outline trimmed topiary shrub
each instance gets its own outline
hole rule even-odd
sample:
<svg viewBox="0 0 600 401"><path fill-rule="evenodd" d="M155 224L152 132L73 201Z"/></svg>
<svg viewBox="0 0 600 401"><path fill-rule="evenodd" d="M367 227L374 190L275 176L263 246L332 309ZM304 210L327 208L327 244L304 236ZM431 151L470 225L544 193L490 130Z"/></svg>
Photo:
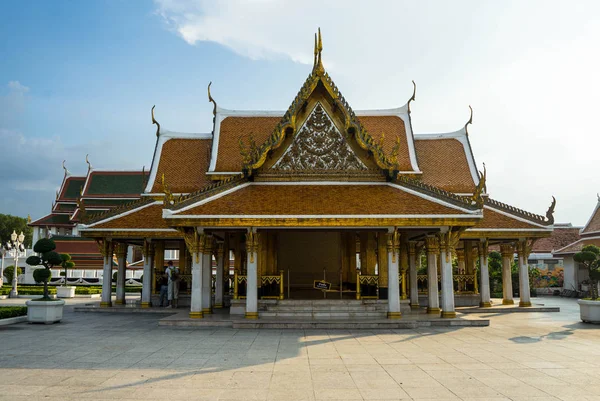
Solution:
<svg viewBox="0 0 600 401"><path fill-rule="evenodd" d="M21 306L7 306L5 307L0 307L0 319L4 319L16 317L23 316L27 315L27 307Z"/></svg>
<svg viewBox="0 0 600 401"><path fill-rule="evenodd" d="M574 255L574 260L578 263L582 264L588 271L590 282L590 296L591 300L598 300L599 295L598 292L598 282L600 279L600 248L594 245L587 245L582 248L582 250Z"/></svg>
<svg viewBox="0 0 600 401"><path fill-rule="evenodd" d="M11 283L13 279L14 270L14 266L12 265L5 268L4 271L3 275L7 278L9 284L10 283ZM21 274L22 274L22 269L19 267L17 271L17 276Z"/></svg>
<svg viewBox="0 0 600 401"><path fill-rule="evenodd" d="M51 276L51 272L50 271L54 266L61 265L63 261L60 254L54 251L56 246L53 240L48 238L42 238L35 243L33 250L40 256L31 256L27 258L26 263L31 266L37 266L42 265L45 269L36 269L36 272L45 270L47 272L41 273L37 273L37 277L40 278L44 285L43 296L40 300L49 301L53 300L49 297L48 286L48 281Z"/></svg>

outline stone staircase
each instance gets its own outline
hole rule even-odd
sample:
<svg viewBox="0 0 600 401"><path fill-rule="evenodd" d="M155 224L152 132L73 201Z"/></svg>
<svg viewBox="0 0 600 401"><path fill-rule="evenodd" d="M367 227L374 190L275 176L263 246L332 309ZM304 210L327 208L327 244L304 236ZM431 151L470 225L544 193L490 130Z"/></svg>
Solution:
<svg viewBox="0 0 600 401"><path fill-rule="evenodd" d="M329 320L336 319L385 319L387 316L387 301L383 300L279 300L275 302L259 303L259 318L314 319L325 319Z"/></svg>

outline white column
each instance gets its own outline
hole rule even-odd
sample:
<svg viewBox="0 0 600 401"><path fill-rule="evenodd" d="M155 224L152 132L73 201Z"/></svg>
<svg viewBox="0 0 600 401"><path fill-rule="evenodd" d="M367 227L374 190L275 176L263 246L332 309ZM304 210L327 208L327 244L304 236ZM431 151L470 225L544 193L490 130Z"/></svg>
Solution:
<svg viewBox="0 0 600 401"><path fill-rule="evenodd" d="M217 245L217 263L216 274L215 297L215 308L221 308L223 307L224 273L224 245L222 242Z"/></svg>
<svg viewBox="0 0 600 401"><path fill-rule="evenodd" d="M101 301L101 307L108 307L112 306L111 298L112 294L112 266L113 248L113 244L111 240L105 239L103 245L102 243L103 249L104 260L103 271L102 290Z"/></svg>
<svg viewBox="0 0 600 401"><path fill-rule="evenodd" d="M401 318L400 301L399 270L399 261L400 233L393 228L389 228L387 236L388 264L388 311L387 316L391 319L396 319Z"/></svg>
<svg viewBox="0 0 600 401"><path fill-rule="evenodd" d="M246 308L245 317L249 319L258 319L258 301L257 278L258 256L258 234L251 228L246 235L247 267L247 283Z"/></svg>
<svg viewBox="0 0 600 401"><path fill-rule="evenodd" d="M144 255L143 276L142 285L141 308L147 308L151 306L152 277L152 269L154 261L154 250L153 245L148 239L144 243Z"/></svg>
<svg viewBox="0 0 600 401"><path fill-rule="evenodd" d="M118 268L117 273L116 296L116 300L115 304L120 305L125 305L125 282L126 268L127 244L119 243L117 247L117 258Z"/></svg>
<svg viewBox="0 0 600 401"><path fill-rule="evenodd" d="M478 244L478 248L480 264L480 283L479 288L481 297L480 306L485 308L492 306L491 302L490 293L490 285L488 263L488 241L485 239L481 239L480 243Z"/></svg>
<svg viewBox="0 0 600 401"><path fill-rule="evenodd" d="M510 305L514 304L512 287L512 283L511 266L514 259L514 248L512 244L507 243L501 244L502 266L502 274L503 296L503 305Z"/></svg>
<svg viewBox="0 0 600 401"><path fill-rule="evenodd" d="M427 271L428 275L428 301L427 314L440 314L438 288L437 265L437 260L439 249L439 243L437 237L429 236L425 238L427 250L427 263L428 267Z"/></svg>
<svg viewBox="0 0 600 401"><path fill-rule="evenodd" d="M190 255L192 259L192 264L191 268L192 272L191 295L189 318L204 318L202 303L203 287L203 275L202 273L204 257L202 251L200 253L201 247L194 249L195 250L190 249Z"/></svg>
<svg viewBox="0 0 600 401"><path fill-rule="evenodd" d="M518 248L519 272L519 280L520 298L519 307L531 307L529 279L528 257L527 240L523 239L519 241Z"/></svg>
<svg viewBox="0 0 600 401"><path fill-rule="evenodd" d="M411 309L419 310L418 290L417 269L417 263L416 242L411 240L409 243L409 267L410 289L410 303Z"/></svg>
<svg viewBox="0 0 600 401"><path fill-rule="evenodd" d="M202 312L205 314L212 314L212 253L213 239L212 235L206 235L205 237L203 258L202 267Z"/></svg>
<svg viewBox="0 0 600 401"><path fill-rule="evenodd" d="M441 289L442 287L441 300L442 312L441 316L444 318L452 318L456 317L454 298L452 262L452 252L448 243L449 239L447 238L448 233L441 235L440 248L441 270Z"/></svg>

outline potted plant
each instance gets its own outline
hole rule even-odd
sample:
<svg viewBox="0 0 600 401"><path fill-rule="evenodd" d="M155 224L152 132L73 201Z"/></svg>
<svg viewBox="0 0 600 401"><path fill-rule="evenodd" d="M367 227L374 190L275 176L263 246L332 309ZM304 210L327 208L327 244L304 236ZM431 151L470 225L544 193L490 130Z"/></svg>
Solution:
<svg viewBox="0 0 600 401"><path fill-rule="evenodd" d="M590 323L600 323L600 300L598 300L598 282L600 279L600 248L593 245L587 245L579 252L574 255L574 260L582 265L588 270L589 278L589 289L590 297L588 298L578 300L580 308L580 317L583 322Z"/></svg>
<svg viewBox="0 0 600 401"><path fill-rule="evenodd" d="M72 268L76 265L71 259L70 255L66 253L60 255L62 261L61 266L64 271L64 286L60 286L56 288L57 292L57 298L72 298L75 296L75 292L76 286L67 286L67 270Z"/></svg>
<svg viewBox="0 0 600 401"><path fill-rule="evenodd" d="M51 276L51 269L55 266L61 265L63 261L59 253L55 252L56 246L52 239L44 238L36 242L33 249L38 255L28 257L26 263L31 266L43 266L44 268L34 270L34 279L39 282L43 282L44 286L43 297L36 299L27 301L26 304L28 308L28 321L31 323L50 323L59 322L63 316L63 309L65 301L50 298L48 290L48 282Z"/></svg>

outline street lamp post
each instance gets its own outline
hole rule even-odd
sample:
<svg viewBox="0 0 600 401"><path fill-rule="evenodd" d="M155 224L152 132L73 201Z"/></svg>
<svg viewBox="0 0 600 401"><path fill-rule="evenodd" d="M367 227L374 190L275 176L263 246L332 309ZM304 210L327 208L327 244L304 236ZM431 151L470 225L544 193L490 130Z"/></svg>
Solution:
<svg viewBox="0 0 600 401"><path fill-rule="evenodd" d="M25 250L24 244L25 236L22 231L18 236L15 230L12 232L10 240L6 243L5 247L6 251L10 252L14 252L14 268L13 273L12 288L9 295L10 298L16 298L18 295L17 281L18 277L18 271L19 267L18 264L19 254L26 251Z"/></svg>

